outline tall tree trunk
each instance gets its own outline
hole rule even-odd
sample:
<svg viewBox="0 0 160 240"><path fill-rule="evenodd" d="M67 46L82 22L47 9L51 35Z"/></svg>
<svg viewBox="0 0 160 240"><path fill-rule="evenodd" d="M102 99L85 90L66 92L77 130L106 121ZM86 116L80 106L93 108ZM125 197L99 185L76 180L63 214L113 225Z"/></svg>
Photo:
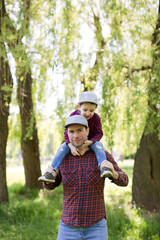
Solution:
<svg viewBox="0 0 160 240"><path fill-rule="evenodd" d="M140 144L140 147L137 152L135 158L134 170L133 181L133 187L132 191L133 201L138 207L144 208L147 210L151 211L156 210L156 211L160 209L160 142L158 139L156 134L151 134L145 135L143 134Z"/></svg>
<svg viewBox="0 0 160 240"><path fill-rule="evenodd" d="M153 65L151 72L151 76L148 85L148 115L145 129L143 135L141 139L140 146L136 154L135 159L133 179L132 196L132 201L138 206L150 211L159 211L160 207L160 138L159 140L160 132L159 110L160 96L160 82L159 78L160 74L160 30L159 32L160 26L160 3L159 6L158 18L156 28L153 35L152 45L154 46Z"/></svg>
<svg viewBox="0 0 160 240"><path fill-rule="evenodd" d="M6 36L6 41L9 47L10 52L11 51L16 63L16 74L18 86L17 89L17 96L20 110L21 122L22 133L21 140L21 145L22 153L24 164L26 184L30 189L37 188L42 188L42 183L38 182L38 178L41 174L40 167L39 148L37 131L32 99L32 85L31 68L29 59L26 53L26 49L22 42L22 38L27 36L29 32L30 18L30 10L31 0L23 0L20 11L23 16L21 22L21 28L18 30L15 28L13 23L5 9L5 0L2 0L3 8L5 13L4 18L5 16L6 29L8 29L8 32Z"/></svg>
<svg viewBox="0 0 160 240"><path fill-rule="evenodd" d="M31 188L41 188L42 184L37 180L38 178L41 174L40 166L39 153L39 145L37 132L36 123L33 107L32 96L32 80L31 73L29 72L25 74L25 71L22 71L24 78L22 82L22 76L18 77L18 82L17 95L20 109L21 121L22 134L21 139L21 146L24 165L26 183L27 187Z"/></svg>
<svg viewBox="0 0 160 240"><path fill-rule="evenodd" d="M9 66L8 61L4 60L4 55L6 60L7 59L7 55L5 49L5 47L3 43L1 43L0 46L1 51L0 55L0 204L4 202L8 202L9 201L8 194L6 178L6 150L8 134L8 123L9 109L9 105L11 100L12 86L13 84Z"/></svg>

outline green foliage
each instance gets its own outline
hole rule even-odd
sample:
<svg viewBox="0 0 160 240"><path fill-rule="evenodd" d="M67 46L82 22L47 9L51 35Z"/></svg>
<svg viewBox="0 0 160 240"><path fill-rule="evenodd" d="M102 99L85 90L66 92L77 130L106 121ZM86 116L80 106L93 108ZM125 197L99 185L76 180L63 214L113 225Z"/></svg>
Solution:
<svg viewBox="0 0 160 240"><path fill-rule="evenodd" d="M56 122L56 129L59 131L55 131L56 135L56 142L57 142L61 144L64 140L64 127L66 119L66 115L67 115L65 107L65 102L63 101L58 101L57 106L56 115L58 118L58 120ZM57 150L58 145L57 147L57 143L56 143L55 147Z"/></svg>
<svg viewBox="0 0 160 240"><path fill-rule="evenodd" d="M20 118L19 114L16 114L16 110L17 110L12 104L13 110L14 108L14 113L11 113L9 120L9 132L7 148L7 155L14 158L16 156L20 153L20 148L21 132L21 125Z"/></svg>
<svg viewBox="0 0 160 240"><path fill-rule="evenodd" d="M14 18L8 19L6 17L3 23L4 39L13 43L17 38L17 34L13 34L7 26L13 26L21 31L20 36L24 36L16 50L17 66L17 74L20 66L28 70L28 66L31 66L33 81L32 89L33 91L34 107L39 120L43 118L42 112L40 106L43 108L48 98L54 92L58 93L60 91L54 84L56 80L53 76L55 72L62 75L62 83L65 88L64 92L63 101L58 97L56 113L58 117L57 126L55 135L61 139L60 143L63 138L63 127L65 119L74 108L77 102L78 96L85 88L91 90L98 89L101 94L98 96L102 103L99 106L99 112L102 119L105 143L108 148L116 147L120 151L127 155L135 152L147 120L147 124L146 133L151 132L156 129L160 132L159 103L159 62L153 60L159 50L153 46L152 41L157 19L158 2L155 0L148 0L137 2L135 0L129 1L96 1L91 3L89 0L85 1L49 1L37 0L32 2L30 12L30 28L28 25L24 7L21 1L17 1L17 8L15 8L14 1L6 1L7 7L7 11L9 15L14 14ZM148 99L156 109L156 112L151 105L147 108ZM154 62L154 72L150 76L152 63ZM153 80L155 83L154 88L150 85ZM28 127L31 131L32 120ZM24 76L20 76L22 81ZM25 56L22 52L26 52Z"/></svg>
<svg viewBox="0 0 160 240"><path fill-rule="evenodd" d="M58 38L58 65L63 66L64 72L65 98L66 105L65 108L69 110L68 107L76 97L74 94L79 92L75 91L76 83L81 83L80 87L83 91L83 83L88 90L93 89L98 83L101 87L102 97L102 105L99 110L102 119L104 134L106 145L111 148L116 144L127 155L135 152L145 125L145 121L147 116L147 85L149 81L149 74L150 70L144 71L142 67L151 66L153 61L152 57L151 38L157 18L156 12L157 6L155 1L145 1L138 5L133 1L122 2L120 1L101 1L91 4L89 0L85 2L80 1L77 5L70 1L61 4L59 11L61 14L61 22L57 17L57 26L60 26L56 30ZM86 52L81 51L77 44L85 43L85 29L81 29L81 26L89 30L93 33L92 38L92 43L88 42L88 48ZM110 33L104 31L107 26ZM94 50L97 46L99 51Z"/></svg>
<svg viewBox="0 0 160 240"><path fill-rule="evenodd" d="M101 106L101 113L100 115L102 119L103 129L103 130L108 141L107 142L111 150L114 144L113 135L115 129L115 125L117 118L116 112L114 111L115 101L115 95L116 95L114 83L113 82L111 76L107 75L109 76L106 75L103 83L102 98L104 102L103 103Z"/></svg>

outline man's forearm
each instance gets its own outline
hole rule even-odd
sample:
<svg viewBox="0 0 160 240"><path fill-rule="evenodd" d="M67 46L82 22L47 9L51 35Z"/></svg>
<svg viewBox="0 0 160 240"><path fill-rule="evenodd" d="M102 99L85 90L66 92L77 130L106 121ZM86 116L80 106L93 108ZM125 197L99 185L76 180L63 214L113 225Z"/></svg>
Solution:
<svg viewBox="0 0 160 240"><path fill-rule="evenodd" d="M112 172L113 174L112 178L117 179L119 178L119 175L115 170Z"/></svg>

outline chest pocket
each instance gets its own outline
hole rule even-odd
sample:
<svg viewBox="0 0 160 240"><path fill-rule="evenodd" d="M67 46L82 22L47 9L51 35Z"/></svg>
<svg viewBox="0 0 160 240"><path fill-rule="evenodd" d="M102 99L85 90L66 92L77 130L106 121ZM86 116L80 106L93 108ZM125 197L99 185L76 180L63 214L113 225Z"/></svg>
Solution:
<svg viewBox="0 0 160 240"><path fill-rule="evenodd" d="M73 169L74 170L70 169L65 169L61 170L61 171L63 186L66 187L76 187L77 183L77 170Z"/></svg>
<svg viewBox="0 0 160 240"><path fill-rule="evenodd" d="M102 183L103 179L101 178L100 177L100 171L98 167L94 167L90 166L91 167L86 168L87 184L88 185L98 185Z"/></svg>

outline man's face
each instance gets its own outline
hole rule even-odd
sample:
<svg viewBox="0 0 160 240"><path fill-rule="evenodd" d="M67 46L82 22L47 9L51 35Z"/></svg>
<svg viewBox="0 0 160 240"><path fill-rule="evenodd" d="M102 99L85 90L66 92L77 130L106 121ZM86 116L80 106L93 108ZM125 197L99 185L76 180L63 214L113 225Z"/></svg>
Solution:
<svg viewBox="0 0 160 240"><path fill-rule="evenodd" d="M82 125L76 124L72 125L70 125L67 130L69 139L73 146L77 147L81 147L86 140L88 139L89 129Z"/></svg>

